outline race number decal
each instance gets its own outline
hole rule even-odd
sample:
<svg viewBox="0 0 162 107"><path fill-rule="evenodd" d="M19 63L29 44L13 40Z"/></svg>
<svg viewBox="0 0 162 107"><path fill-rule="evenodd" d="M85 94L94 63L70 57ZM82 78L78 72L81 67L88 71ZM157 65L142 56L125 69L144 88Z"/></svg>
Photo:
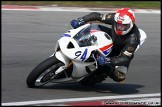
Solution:
<svg viewBox="0 0 162 107"><path fill-rule="evenodd" d="M77 51L75 54L76 57L74 59L78 58L81 54L82 56L79 58L83 60L81 61L84 61L87 55L88 49L86 48L83 53L83 55L81 51Z"/></svg>
<svg viewBox="0 0 162 107"><path fill-rule="evenodd" d="M81 51L77 51L75 54L76 57L74 59L78 58L81 54L82 52Z"/></svg>
<svg viewBox="0 0 162 107"><path fill-rule="evenodd" d="M81 57L81 58L83 62L86 57L88 49L86 48L82 56Z"/></svg>

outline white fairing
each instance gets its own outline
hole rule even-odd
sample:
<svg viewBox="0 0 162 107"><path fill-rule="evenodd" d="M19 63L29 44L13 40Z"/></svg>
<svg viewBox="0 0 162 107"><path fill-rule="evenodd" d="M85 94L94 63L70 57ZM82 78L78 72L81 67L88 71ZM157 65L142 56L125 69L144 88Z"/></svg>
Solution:
<svg viewBox="0 0 162 107"><path fill-rule="evenodd" d="M99 30L90 30L89 37L96 37L97 39L92 45L86 46L79 46L78 42L79 40L80 39L76 40L76 38L75 40L76 34L80 34L78 32L82 31L86 28L90 26L90 24L86 24L76 29L74 29L70 30L63 34L63 35L58 41L56 45L55 52L53 55L55 54L56 58L63 62L67 68L67 66L70 60L73 62L73 66L72 77L76 78L81 77L82 77L88 74L85 67L88 66L90 70L95 70L96 68L97 67L93 65L97 62L95 60L92 62L85 62L91 55L92 51L97 51L103 55L104 56L106 56L111 52L113 44L112 41L111 37L107 34L106 33ZM71 48L68 48L69 44L71 44L75 47ZM56 49L60 48L60 50L59 51Z"/></svg>
<svg viewBox="0 0 162 107"><path fill-rule="evenodd" d="M140 35L140 43L137 47L136 50L136 52L139 48L144 42L147 37L145 32L141 29L139 29Z"/></svg>
<svg viewBox="0 0 162 107"><path fill-rule="evenodd" d="M63 62L67 68L68 62L69 64L69 59L60 51L59 51L55 53L56 58Z"/></svg>
<svg viewBox="0 0 162 107"><path fill-rule="evenodd" d="M84 76L88 74L88 72L86 72L85 66L89 66L95 64L93 63L84 63L74 62L73 65L73 70L72 77L76 77L75 78ZM95 67L94 65L92 69L95 69Z"/></svg>

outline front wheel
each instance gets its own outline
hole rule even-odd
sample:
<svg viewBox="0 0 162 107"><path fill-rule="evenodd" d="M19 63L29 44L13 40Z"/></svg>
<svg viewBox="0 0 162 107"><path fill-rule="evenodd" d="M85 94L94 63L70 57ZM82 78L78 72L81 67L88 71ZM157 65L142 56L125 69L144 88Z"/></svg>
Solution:
<svg viewBox="0 0 162 107"><path fill-rule="evenodd" d="M64 65L61 61L60 61L54 56L53 56L49 58L44 61L34 68L28 76L26 80L26 82L28 86L28 87L33 88L39 87L45 85L45 84L50 82L53 78L55 75L55 71L59 68Z"/></svg>

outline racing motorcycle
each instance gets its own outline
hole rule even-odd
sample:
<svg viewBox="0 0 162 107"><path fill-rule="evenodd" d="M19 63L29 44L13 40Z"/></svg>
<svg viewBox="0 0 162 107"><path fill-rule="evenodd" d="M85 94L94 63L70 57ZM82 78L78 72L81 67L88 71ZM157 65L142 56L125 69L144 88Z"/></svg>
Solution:
<svg viewBox="0 0 162 107"><path fill-rule="evenodd" d="M79 83L83 85L92 85L94 84L103 82L107 77L112 69L108 69L104 70L98 66L96 58L98 55L107 56L109 55L113 47L113 43L112 39L107 33L100 30L99 24L92 24L88 23L79 27L78 28L69 30L61 36L61 38L56 42L54 53L48 58L35 67L30 73L27 78L26 82L28 86L29 87L34 88L42 86L48 83L64 83L75 82Z"/></svg>
<svg viewBox="0 0 162 107"><path fill-rule="evenodd" d="M97 71L98 66L95 55L99 54L105 56L109 55L112 49L113 45L113 43L111 37L106 33L100 30L98 24L86 24L78 28L69 30L61 36L61 38L56 42L54 53L48 58L41 63L32 70L28 76L26 81L28 86L31 87L39 87L45 85L45 84L50 82L51 83L72 82L76 82L80 83L84 85L89 85L101 82L106 79L108 75L107 71L103 71L99 72Z"/></svg>

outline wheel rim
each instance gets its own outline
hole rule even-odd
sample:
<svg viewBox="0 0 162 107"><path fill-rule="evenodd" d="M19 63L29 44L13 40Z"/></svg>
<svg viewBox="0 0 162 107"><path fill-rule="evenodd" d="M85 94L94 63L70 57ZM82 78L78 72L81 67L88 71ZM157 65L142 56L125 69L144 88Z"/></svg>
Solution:
<svg viewBox="0 0 162 107"><path fill-rule="evenodd" d="M52 66L46 70L44 71L46 72L44 72L37 78L35 82L35 86L41 86L46 84L52 80L56 75L55 76L55 71L60 67L61 67L60 63Z"/></svg>

